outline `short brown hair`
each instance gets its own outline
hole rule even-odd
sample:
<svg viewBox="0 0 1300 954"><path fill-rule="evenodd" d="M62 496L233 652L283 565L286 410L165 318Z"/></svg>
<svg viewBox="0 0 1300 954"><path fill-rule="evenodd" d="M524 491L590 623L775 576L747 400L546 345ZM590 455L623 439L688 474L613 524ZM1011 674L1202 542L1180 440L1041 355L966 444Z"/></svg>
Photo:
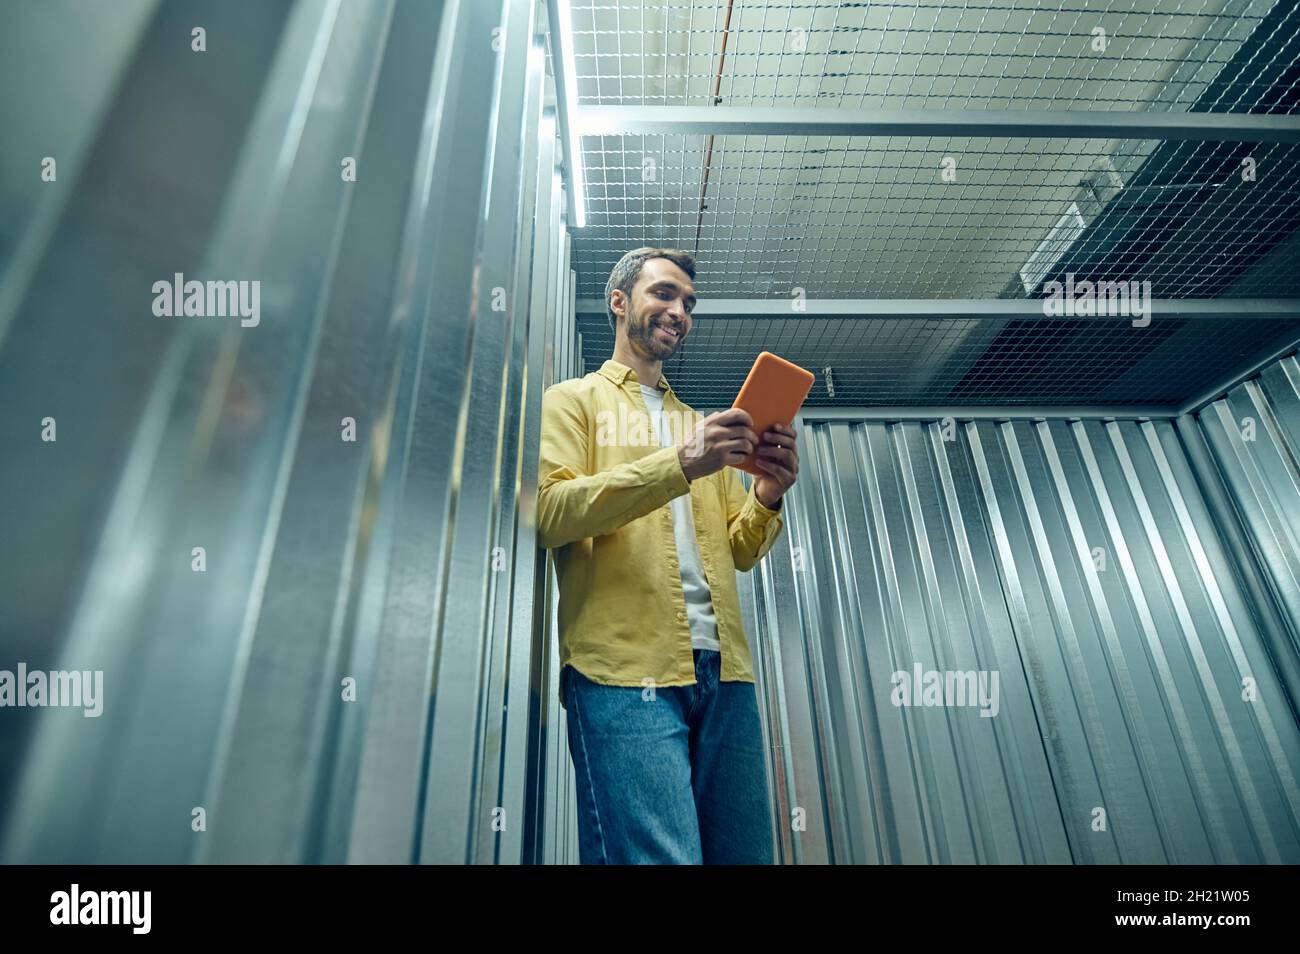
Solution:
<svg viewBox="0 0 1300 954"><path fill-rule="evenodd" d="M622 291L629 300L644 263L654 258L664 258L674 263L686 273L693 281L695 277L695 260L690 254L674 248L641 247L628 252L622 256L612 270L605 288L605 298L608 319L612 330L616 331L616 317L611 304L612 292L616 289Z"/></svg>

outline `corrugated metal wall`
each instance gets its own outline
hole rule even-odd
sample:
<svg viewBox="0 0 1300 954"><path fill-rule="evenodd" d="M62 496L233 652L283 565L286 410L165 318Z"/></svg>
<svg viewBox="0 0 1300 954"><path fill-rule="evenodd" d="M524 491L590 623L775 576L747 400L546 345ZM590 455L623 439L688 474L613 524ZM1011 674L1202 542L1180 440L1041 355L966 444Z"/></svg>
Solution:
<svg viewBox="0 0 1300 954"><path fill-rule="evenodd" d="M105 116L87 112L87 128L105 125L73 183L62 225L31 258L1 355L4 454L0 496L23 504L7 530L3 600L6 662L104 673L103 715L90 720L69 709L7 711L4 775L13 783L2 856L14 862L505 862L537 859L550 832L537 823L554 782L538 700L554 697L545 662L543 563L531 533L542 390L580 365L561 184L536 0L305 0L248 4L179 0L146 17ZM262 282L260 323L151 315L151 283L174 275ZM189 52L193 24L208 28L207 54ZM42 416L58 418L58 444L40 442ZM73 11L90 22L114 13L92 2ZM357 161L355 182L340 176L345 156Z"/></svg>
<svg viewBox="0 0 1300 954"><path fill-rule="evenodd" d="M950 423L854 421L849 411L828 420L807 408L801 428L801 477L791 498L787 533L745 588L773 759L776 836L786 862L1293 863L1300 860L1300 730L1257 605L1241 576L1246 572L1227 550L1173 420L959 420ZM979 706L896 706L892 673L930 670L999 673L998 712L982 717ZM1257 494L1293 524L1299 511L1294 455ZM1270 542L1282 552L1277 589L1294 594L1295 541L1274 524ZM1294 359L1263 375L1272 384L1271 414L1296 395L1277 386L1296 377ZM1272 461L1285 457L1279 428Z"/></svg>
<svg viewBox="0 0 1300 954"><path fill-rule="evenodd" d="M1300 363L1294 354L1266 368L1257 378L1245 382L1198 412L1197 421L1230 491L1233 504L1253 543L1253 551L1269 583L1270 592L1289 624L1288 641L1292 655L1300 656L1300 540Z"/></svg>

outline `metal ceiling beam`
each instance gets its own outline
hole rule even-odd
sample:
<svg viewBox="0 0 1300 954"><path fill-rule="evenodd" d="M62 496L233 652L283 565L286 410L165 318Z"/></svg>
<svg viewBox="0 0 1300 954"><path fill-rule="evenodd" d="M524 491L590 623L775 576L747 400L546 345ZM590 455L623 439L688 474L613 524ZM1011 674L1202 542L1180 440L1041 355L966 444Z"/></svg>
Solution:
<svg viewBox="0 0 1300 954"><path fill-rule="evenodd" d="M719 299L701 298L694 312L695 317L809 318L837 317L883 319L1021 319L1030 318L1059 319L1044 313L1044 299L804 299L801 311L794 311L792 299ZM1300 318L1300 299L1151 299L1151 318L1241 319L1264 318ZM604 299L579 298L577 310L580 314L605 314ZM1111 320L1132 320L1130 315L1115 315Z"/></svg>
<svg viewBox="0 0 1300 954"><path fill-rule="evenodd" d="M1212 140L1291 143L1300 142L1300 115L1217 113L1158 113L1143 111L940 110L864 110L858 109L682 106L637 106L584 106L574 110L574 129L579 135L624 134L892 136L906 135L1183 140Z"/></svg>

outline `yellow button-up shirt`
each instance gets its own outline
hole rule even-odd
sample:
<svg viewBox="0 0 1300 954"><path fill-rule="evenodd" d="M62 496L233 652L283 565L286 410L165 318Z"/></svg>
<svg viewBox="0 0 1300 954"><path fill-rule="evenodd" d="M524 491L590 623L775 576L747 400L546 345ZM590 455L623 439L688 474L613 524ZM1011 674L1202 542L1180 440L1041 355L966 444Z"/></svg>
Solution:
<svg viewBox="0 0 1300 954"><path fill-rule="evenodd" d="M594 682L619 686L679 686L695 684L692 643L678 561L670 500L689 492L700 556L715 615L721 652L720 680L754 682L752 660L741 619L735 570L748 571L771 549L784 524L779 511L762 505L730 466L689 482L681 468L677 446L660 446L634 370L610 358L595 372L551 386L543 396L537 517L539 544L554 552L559 588L560 669L570 664ZM664 414L683 425L673 439L683 442L702 416L678 400L666 377L660 376Z"/></svg>

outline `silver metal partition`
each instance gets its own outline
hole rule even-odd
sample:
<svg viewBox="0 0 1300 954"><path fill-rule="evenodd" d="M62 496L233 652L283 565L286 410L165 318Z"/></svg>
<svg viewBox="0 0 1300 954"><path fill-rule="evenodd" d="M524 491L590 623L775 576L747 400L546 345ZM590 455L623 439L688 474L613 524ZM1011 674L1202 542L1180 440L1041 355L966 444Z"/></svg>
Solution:
<svg viewBox="0 0 1300 954"><path fill-rule="evenodd" d="M102 713L95 719L67 707L23 711L4 723L1 857L15 862L533 862L554 850L552 825L540 823L564 804L552 724L546 563L531 534L542 389L581 367L541 14L534 0L299 0L250 5L194 0L149 10L95 125L107 130L65 176L62 220L21 268L0 268L16 306L0 355L0 395L7 407L0 491L24 511L7 524L3 579L5 656L43 669L103 672ZM202 281L260 282L258 319L150 313L151 284L177 273ZM192 23L207 24L206 50L189 47ZM43 417L57 421L57 441L41 441ZM78 16L110 16L100 3L81 3Z"/></svg>
<svg viewBox="0 0 1300 954"><path fill-rule="evenodd" d="M1205 457L1201 468L1210 492L1223 498L1218 502L1224 539L1236 552L1275 665L1281 673L1293 711L1300 717L1300 502L1300 366L1294 353L1264 368L1258 375L1239 384L1221 398L1179 419L1185 441L1191 450Z"/></svg>
<svg viewBox="0 0 1300 954"><path fill-rule="evenodd" d="M1297 616L1292 595L1296 562L1295 363L1291 357L1200 414L1283 607L1281 615L1232 539L1211 459L1189 450L1173 417L1042 419L978 410L927 421L907 412L805 411L800 420L801 478L788 501L787 532L742 588L773 762L774 836L786 863L1294 863L1300 859L1300 738L1293 689ZM894 693L894 673L912 674L998 672L997 706L910 705ZM1219 426L1251 400L1260 422L1257 445L1243 453L1237 428Z"/></svg>
<svg viewBox="0 0 1300 954"><path fill-rule="evenodd" d="M539 728L545 736L544 761L546 768L546 797L537 804L544 811L539 819L545 832L540 861L547 863L576 863L578 859L576 801L573 789L574 771L568 748L566 714L554 689L539 701L544 714ZM585 374L576 319L575 274L569 266L570 236L563 223L567 217L562 186L557 176L555 184L555 211L559 240L556 247L563 250L558 263L559 319L556 323L554 344L556 360L548 366L555 367L555 378L550 384ZM545 557L543 586L546 611L543 618L546 671L545 683L553 686L559 672L558 613L559 589L551 551L537 551ZM536 467L536 455L530 459Z"/></svg>

